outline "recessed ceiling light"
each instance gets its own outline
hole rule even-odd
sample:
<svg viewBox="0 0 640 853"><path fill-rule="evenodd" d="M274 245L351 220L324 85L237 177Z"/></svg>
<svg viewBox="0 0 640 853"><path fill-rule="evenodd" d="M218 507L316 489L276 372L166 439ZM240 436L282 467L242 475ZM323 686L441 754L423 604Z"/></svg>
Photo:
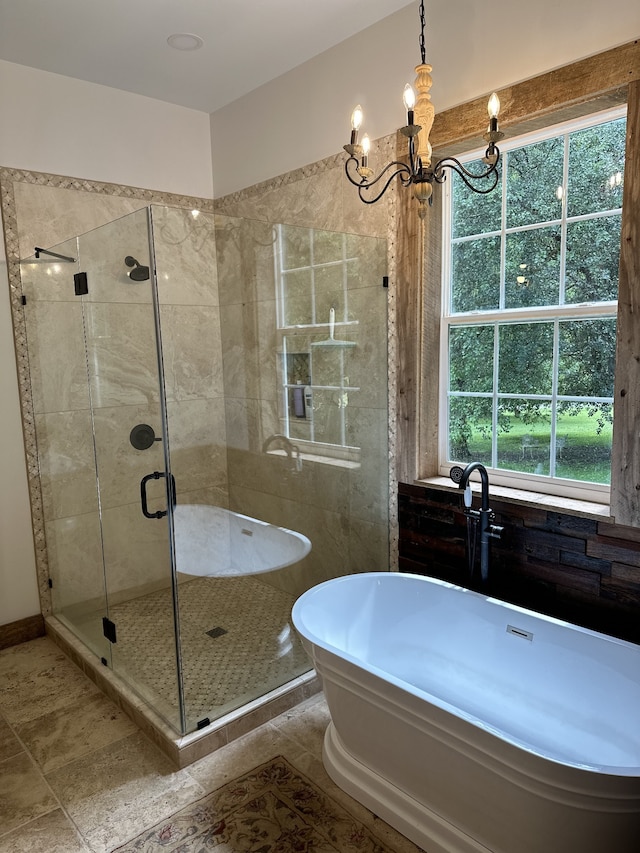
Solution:
<svg viewBox="0 0 640 853"><path fill-rule="evenodd" d="M184 51L189 51L196 50L202 47L204 42L202 38L194 34L184 33L171 34L167 39L167 43L173 48Z"/></svg>

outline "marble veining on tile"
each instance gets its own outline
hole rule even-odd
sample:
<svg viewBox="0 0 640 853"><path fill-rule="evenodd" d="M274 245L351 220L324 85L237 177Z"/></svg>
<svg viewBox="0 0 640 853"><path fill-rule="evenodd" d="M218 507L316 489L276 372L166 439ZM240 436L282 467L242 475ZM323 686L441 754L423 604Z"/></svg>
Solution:
<svg viewBox="0 0 640 853"><path fill-rule="evenodd" d="M23 751L23 747L11 728L4 718L0 714L0 763L6 759L14 756Z"/></svg>
<svg viewBox="0 0 640 853"><path fill-rule="evenodd" d="M51 246L151 204L170 205L190 211L196 209L212 215L214 201L141 188L24 170L0 167L0 201L2 206L12 317L13 321L29 487L34 533L38 588L43 616L50 615L52 607L49 583L50 571L45 534L36 432L33 413L34 403L25 318L25 307L22 302L23 288L20 273L20 259L31 256L35 245ZM48 292L49 299L66 298L66 285L64 290ZM35 394L41 406L44 390L42 386ZM47 211L45 218L40 214Z"/></svg>
<svg viewBox="0 0 640 853"><path fill-rule="evenodd" d="M101 693L78 700L56 711L44 714L35 720L16 727L18 734L45 774L57 769L62 766L95 750L129 736L138 730L128 717Z"/></svg>
<svg viewBox="0 0 640 853"><path fill-rule="evenodd" d="M76 685L75 702L68 703L69 694L59 679L50 680L46 675L59 654L48 637L5 650L0 656L0 702L20 675L27 673L34 681L49 687L51 704L62 709L20 726L25 750L0 762L0 851L10 853L107 853L156 823L170 819L174 813L279 754L297 768L397 853L419 853L416 847L339 789L328 777L321 762L321 743L330 714L320 693L221 747L218 751L197 760L186 769L178 770L139 730L126 735L118 711L103 697L84 698L80 685ZM60 764L43 770L44 756ZM74 739L82 742L83 755L78 754ZM45 737L44 730L49 728L51 737ZM28 703L28 694L21 701Z"/></svg>
<svg viewBox="0 0 640 853"><path fill-rule="evenodd" d="M0 767L0 833L9 831L42 815L58 806L58 801L45 781L36 768L30 756L25 752L3 761Z"/></svg>
<svg viewBox="0 0 640 853"><path fill-rule="evenodd" d="M184 770L176 772L168 759L140 733L136 733L116 743L95 750L89 755L78 759L47 775L47 780L83 836L98 853L112 849L162 818L204 794L202 787Z"/></svg>
<svg viewBox="0 0 640 853"><path fill-rule="evenodd" d="M0 848L3 853L67 853L91 853L90 849L82 840L73 824L66 816L61 808L57 808L37 818L5 835L0 835Z"/></svg>
<svg viewBox="0 0 640 853"><path fill-rule="evenodd" d="M11 725L33 721L44 713L64 708L79 698L97 693L97 687L45 637L17 647L15 652L10 648L0 652L0 681L2 688L0 695L0 709Z"/></svg>

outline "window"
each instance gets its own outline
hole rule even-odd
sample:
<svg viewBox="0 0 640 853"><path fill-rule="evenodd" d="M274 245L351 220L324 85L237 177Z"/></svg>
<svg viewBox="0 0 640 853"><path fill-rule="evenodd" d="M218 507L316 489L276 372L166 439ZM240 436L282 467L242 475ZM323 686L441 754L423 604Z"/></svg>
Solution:
<svg viewBox="0 0 640 853"><path fill-rule="evenodd" d="M503 147L501 185L484 197L469 191L455 174L447 182L441 351L442 424L439 456L443 474L456 462L480 461L493 471L493 481L521 488L607 500L610 480L619 249L626 124L624 110L618 110L512 141ZM472 159L469 168L483 167Z"/></svg>
<svg viewBox="0 0 640 853"><path fill-rule="evenodd" d="M352 380L354 373L353 361L359 324L350 305L350 292L359 268L363 239L345 234L278 224L276 228L276 276L279 344L280 410L281 434L296 442L296 447L302 451L342 461L348 466L359 463L359 448L352 443L353 429L349 421L349 402L360 389Z"/></svg>

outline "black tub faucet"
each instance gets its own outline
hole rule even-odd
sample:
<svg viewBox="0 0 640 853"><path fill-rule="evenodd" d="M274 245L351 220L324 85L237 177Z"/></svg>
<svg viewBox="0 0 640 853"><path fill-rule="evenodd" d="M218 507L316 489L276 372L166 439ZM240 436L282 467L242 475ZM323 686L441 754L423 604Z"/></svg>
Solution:
<svg viewBox="0 0 640 853"><path fill-rule="evenodd" d="M500 538L504 528L493 524L494 514L489 507L489 478L485 466L478 462L472 462L463 469L455 465L450 471L450 477L464 492L465 512L468 518L476 519L479 526L480 542L480 564L481 586L485 587L487 583L489 574L489 538ZM472 496L469 478L474 471L478 472L481 482L481 506L479 510L471 510ZM473 559L470 554L470 568L473 572Z"/></svg>

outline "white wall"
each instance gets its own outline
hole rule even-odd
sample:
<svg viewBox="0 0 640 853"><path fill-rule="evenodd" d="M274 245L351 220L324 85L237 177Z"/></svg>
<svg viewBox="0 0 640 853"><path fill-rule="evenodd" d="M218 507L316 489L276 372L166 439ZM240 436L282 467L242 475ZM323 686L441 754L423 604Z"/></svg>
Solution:
<svg viewBox="0 0 640 853"><path fill-rule="evenodd" d="M39 171L208 198L212 196L210 124L208 114L0 60L0 166ZM15 361L3 246L0 261L0 479L0 626L40 612L37 587Z"/></svg>
<svg viewBox="0 0 640 853"><path fill-rule="evenodd" d="M78 177L206 198L212 197L211 141L208 114L153 99L0 60L0 164L10 167Z"/></svg>
<svg viewBox="0 0 640 853"><path fill-rule="evenodd" d="M414 66L420 62L418 3L413 3L389 17L212 114L214 194L216 198L340 152L349 135L351 110L359 101L365 110L365 129L373 139L393 132L405 122L401 95L405 83L414 81ZM631 40L640 36L640 4L635 0L611 0L602 4L585 4L584 0L494 0L489 4L473 0L431 0L426 5L426 60L434 67L432 97L437 112Z"/></svg>

